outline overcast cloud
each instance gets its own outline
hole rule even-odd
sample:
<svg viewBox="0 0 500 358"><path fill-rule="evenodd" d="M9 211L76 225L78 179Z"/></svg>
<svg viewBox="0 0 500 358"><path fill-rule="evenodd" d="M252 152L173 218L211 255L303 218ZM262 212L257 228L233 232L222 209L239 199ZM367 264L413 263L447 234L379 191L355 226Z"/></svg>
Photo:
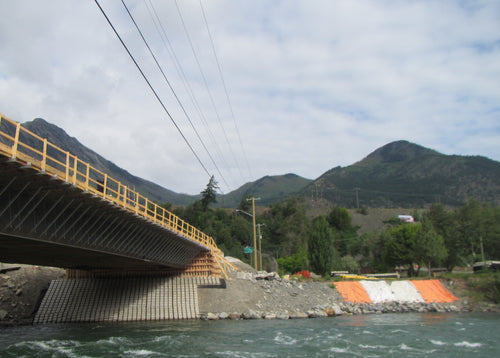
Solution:
<svg viewBox="0 0 500 358"><path fill-rule="evenodd" d="M228 102L198 0L127 0L126 2L213 159L207 153L154 63L120 1L100 0L101 5L157 91L174 119L210 174L214 174L225 193L263 176L294 173L313 180L336 165L347 166L361 159L377 148L392 141L403 139L449 154L481 155L500 161L500 1L280 1L206 0L203 5L229 96ZM58 0L44 1L0 1L0 113L14 120L24 122L40 117L61 127L84 144L130 172L175 191L195 194L203 190L209 178L172 123L133 64L94 1ZM151 15L155 10L168 37L162 40ZM178 8L189 34L187 39L179 14ZM194 92L195 104L188 93ZM168 42L175 54L169 53Z"/></svg>

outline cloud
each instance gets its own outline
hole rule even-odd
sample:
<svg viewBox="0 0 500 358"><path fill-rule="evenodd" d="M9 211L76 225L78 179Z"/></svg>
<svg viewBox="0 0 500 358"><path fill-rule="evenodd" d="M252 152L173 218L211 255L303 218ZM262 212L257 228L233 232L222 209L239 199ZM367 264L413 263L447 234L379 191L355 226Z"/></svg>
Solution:
<svg viewBox="0 0 500 358"><path fill-rule="evenodd" d="M240 2L221 0L202 3L225 81L220 77L198 0L177 2L182 16L181 22L175 2L153 1L154 11L147 1L126 1L204 143L200 142L119 2L100 0L101 4L159 94L172 117L210 173L215 174L225 193L264 175L293 173L314 179L334 166L352 164L392 140L406 139L448 154L483 155L500 160L500 81L500 4L488 1L457 2L453 1L315 1L264 1ZM39 116L62 127L85 144L129 171L178 192L197 193L203 189L209 178L155 98L93 2L39 1L24 0L0 3L0 12L10 14L0 24L0 112L21 123ZM168 37L163 41L150 14L157 12ZM167 42L171 45L189 83L187 88L168 47ZM227 103L224 84L229 94L231 107ZM186 38L182 21L190 33ZM221 179L213 160L222 174Z"/></svg>

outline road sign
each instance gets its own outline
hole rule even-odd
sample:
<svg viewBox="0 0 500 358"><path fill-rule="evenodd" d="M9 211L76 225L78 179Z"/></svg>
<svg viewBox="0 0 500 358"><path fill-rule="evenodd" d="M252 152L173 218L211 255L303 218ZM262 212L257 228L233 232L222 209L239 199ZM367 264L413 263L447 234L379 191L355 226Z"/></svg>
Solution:
<svg viewBox="0 0 500 358"><path fill-rule="evenodd" d="M253 247L246 246L248 247L244 247L244 254L249 254L253 253Z"/></svg>

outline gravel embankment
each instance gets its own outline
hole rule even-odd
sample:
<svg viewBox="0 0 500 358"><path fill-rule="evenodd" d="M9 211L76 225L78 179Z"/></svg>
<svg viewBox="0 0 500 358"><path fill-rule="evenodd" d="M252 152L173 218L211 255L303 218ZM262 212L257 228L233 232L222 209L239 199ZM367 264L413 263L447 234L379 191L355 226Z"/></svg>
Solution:
<svg viewBox="0 0 500 358"><path fill-rule="evenodd" d="M454 285L449 282L444 282L445 286L460 299L456 302L450 303L424 303L414 286L405 281L396 282L392 291L384 281L363 282L369 289L374 298L372 303L345 303L337 290L331 287L331 282L302 281L298 282L283 279L276 274L257 273L248 266L240 262L236 264L243 270L231 272L226 289L199 289L199 296L200 311L203 319L228 319L277 318L282 319L333 316L345 314L400 313L411 312L470 312L474 311L491 312L500 312L500 306L486 303L479 303L473 304L454 292Z"/></svg>
<svg viewBox="0 0 500 358"><path fill-rule="evenodd" d="M0 325L23 324L27 324L31 323L43 293L47 290L51 281L65 277L65 270L56 268L32 266L24 265L0 264Z"/></svg>

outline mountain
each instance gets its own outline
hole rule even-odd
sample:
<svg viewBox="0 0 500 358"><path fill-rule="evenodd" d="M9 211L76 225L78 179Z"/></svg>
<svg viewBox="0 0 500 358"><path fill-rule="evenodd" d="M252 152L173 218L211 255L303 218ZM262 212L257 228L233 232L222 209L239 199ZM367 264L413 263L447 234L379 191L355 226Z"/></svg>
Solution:
<svg viewBox="0 0 500 358"><path fill-rule="evenodd" d="M217 197L219 207L237 207L244 196L251 195L262 198L257 204L263 206L297 195L326 200L333 205L352 208L359 206L384 208L397 207L419 208L437 202L456 207L472 197L495 206L500 205L500 163L484 157L476 156L445 155L438 152L407 141L396 141L379 148L357 163L346 167L337 167L329 170L315 180L307 179L294 174L267 176L246 184L232 192ZM200 195L179 194L136 176L110 162L69 135L62 129L42 119L38 118L32 121L24 123L24 127L64 150L68 151L105 173L129 186L157 203L169 202L175 205L187 205L198 199Z"/></svg>
<svg viewBox="0 0 500 358"><path fill-rule="evenodd" d="M40 118L36 118L35 120L23 123L23 127L43 138L47 138L48 141L62 149L69 152L90 165L103 172L115 179L130 187L134 187L136 191L158 203L170 202L179 205L185 205L195 201L194 197L184 194L179 194L158 185L154 183L133 175L93 151L82 144L75 138L68 135L63 129Z"/></svg>
<svg viewBox="0 0 500 358"><path fill-rule="evenodd" d="M244 184L243 186L225 195L218 197L219 206L230 207L237 207L245 196L252 195L257 198L260 197L258 205L266 206L270 204L284 199L290 196L296 195L309 184L313 181L294 174L289 174L274 176L266 176L256 181Z"/></svg>
<svg viewBox="0 0 500 358"><path fill-rule="evenodd" d="M71 153L101 171L106 173L115 179L130 187L134 187L136 191L158 203L171 203L175 205L187 205L199 199L199 195L179 194L146 180L131 174L82 144L75 138L68 135L63 129L40 118L36 118L35 120L21 124L27 129L62 149ZM233 192L217 197L218 206L229 207L237 207L244 196L251 195L262 198L258 205L266 205L283 199L303 189L311 180L300 177L294 174L287 174L280 176L266 176L254 182L248 183Z"/></svg>
<svg viewBox="0 0 500 358"><path fill-rule="evenodd" d="M446 205L457 206L472 198L495 205L500 205L500 163L484 157L476 156L445 155L438 152L407 141L396 141L379 148L360 161L348 167L336 167L326 172L303 190L302 194L324 199L338 206L353 208L358 206L375 207L398 207L419 208L438 201Z"/></svg>

